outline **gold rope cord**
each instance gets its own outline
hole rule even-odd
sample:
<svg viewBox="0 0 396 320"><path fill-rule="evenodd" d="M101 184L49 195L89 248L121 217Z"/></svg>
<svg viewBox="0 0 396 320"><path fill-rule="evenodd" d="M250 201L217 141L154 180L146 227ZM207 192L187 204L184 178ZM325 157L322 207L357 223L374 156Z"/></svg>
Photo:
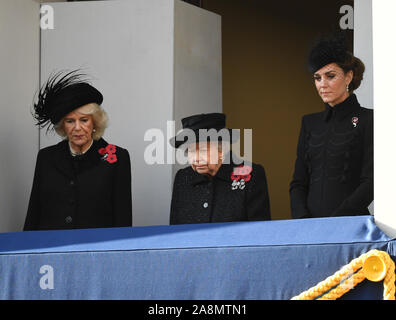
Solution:
<svg viewBox="0 0 396 320"><path fill-rule="evenodd" d="M377 282L383 280L384 286L383 296L384 300L395 300L395 264L389 255L384 251L380 251L374 249L353 260L348 264L343 267L333 275L327 278L313 287L292 298L292 300L312 300L317 298L319 300L333 300L337 299L361 282L366 279Z"/></svg>

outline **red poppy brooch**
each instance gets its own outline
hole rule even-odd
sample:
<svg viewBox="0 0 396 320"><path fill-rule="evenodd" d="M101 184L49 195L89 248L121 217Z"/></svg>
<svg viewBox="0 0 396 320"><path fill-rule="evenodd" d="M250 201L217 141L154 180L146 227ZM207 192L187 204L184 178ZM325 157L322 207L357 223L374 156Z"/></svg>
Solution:
<svg viewBox="0 0 396 320"><path fill-rule="evenodd" d="M116 146L112 144L108 144L105 148L101 148L97 151L102 155L102 158L101 159L110 163L111 164L116 162L117 161L116 150Z"/></svg>
<svg viewBox="0 0 396 320"><path fill-rule="evenodd" d="M238 189L238 188L242 190L246 187L246 182L250 181L251 177L252 167L245 165L241 165L239 166L234 168L233 172L231 175L232 182L231 189L234 190Z"/></svg>

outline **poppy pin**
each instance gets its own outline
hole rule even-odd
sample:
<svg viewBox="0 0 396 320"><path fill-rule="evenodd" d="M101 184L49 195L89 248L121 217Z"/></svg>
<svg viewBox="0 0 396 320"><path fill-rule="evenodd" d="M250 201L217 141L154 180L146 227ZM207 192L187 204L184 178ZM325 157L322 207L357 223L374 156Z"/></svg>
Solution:
<svg viewBox="0 0 396 320"><path fill-rule="evenodd" d="M250 181L251 177L251 175L252 167L245 165L241 165L239 166L234 168L234 169L231 175L232 184L231 185L231 189L234 190L238 189L243 190L246 186L246 182Z"/></svg>
<svg viewBox="0 0 396 320"><path fill-rule="evenodd" d="M116 150L116 146L112 144L108 144L105 148L100 148L98 151L99 154L102 155L102 160L106 161L111 164L117 162Z"/></svg>
<svg viewBox="0 0 396 320"><path fill-rule="evenodd" d="M358 117L353 117L352 119L352 123L355 128L357 127L358 121Z"/></svg>

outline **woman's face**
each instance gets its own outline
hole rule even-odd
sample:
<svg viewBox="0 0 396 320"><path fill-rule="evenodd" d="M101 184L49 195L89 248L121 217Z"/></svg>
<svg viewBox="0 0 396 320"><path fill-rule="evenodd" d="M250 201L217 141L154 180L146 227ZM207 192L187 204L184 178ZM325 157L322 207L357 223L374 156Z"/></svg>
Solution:
<svg viewBox="0 0 396 320"><path fill-rule="evenodd" d="M80 108L78 108L65 116L63 120L63 126L69 141L72 147L75 151L82 152L89 146L92 140L92 136L94 125L94 123L92 115L83 114L79 112Z"/></svg>
<svg viewBox="0 0 396 320"><path fill-rule="evenodd" d="M316 72L315 71L314 78L316 88L323 101L331 106L337 105L345 100L350 95L347 89L347 85L349 85L352 80L353 76L353 72L349 71L345 74L342 68L340 68L336 63L332 63L323 67Z"/></svg>
<svg viewBox="0 0 396 320"><path fill-rule="evenodd" d="M205 174L213 176L216 174L222 163L222 153L219 149L217 142L198 142L188 146L188 158L193 170L201 174ZM221 142L218 143L221 144Z"/></svg>

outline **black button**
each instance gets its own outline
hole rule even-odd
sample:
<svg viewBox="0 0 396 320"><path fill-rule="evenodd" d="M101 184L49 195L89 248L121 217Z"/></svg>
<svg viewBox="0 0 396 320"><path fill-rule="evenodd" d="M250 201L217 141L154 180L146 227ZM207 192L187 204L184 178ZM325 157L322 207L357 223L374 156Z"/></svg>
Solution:
<svg viewBox="0 0 396 320"><path fill-rule="evenodd" d="M65 221L68 225L69 224L72 222L72 217L71 216L67 216L65 219Z"/></svg>
<svg viewBox="0 0 396 320"><path fill-rule="evenodd" d="M75 202L75 200L74 199L70 199L69 202L69 203L73 205Z"/></svg>

